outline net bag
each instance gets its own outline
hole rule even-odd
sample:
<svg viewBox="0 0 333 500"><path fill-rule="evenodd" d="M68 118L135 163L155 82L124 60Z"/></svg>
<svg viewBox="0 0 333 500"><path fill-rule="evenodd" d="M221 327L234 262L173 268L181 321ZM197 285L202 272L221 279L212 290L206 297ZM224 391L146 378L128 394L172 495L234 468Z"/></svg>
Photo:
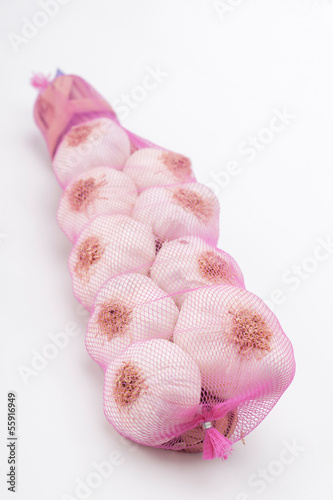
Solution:
<svg viewBox="0 0 333 500"><path fill-rule="evenodd" d="M196 181L190 159L181 154L167 150L139 137L122 127L112 107L83 78L58 72L52 82L38 74L31 82L40 91L34 107L35 120L46 141L55 174L63 190L57 216L60 227L74 245L68 260L74 295L90 313L85 340L88 353L104 370L104 411L108 420L121 435L143 445L185 452L201 452L204 459L227 458L236 442L245 438L269 413L294 378L295 364L292 346L275 316L261 299L246 289L241 269L231 256L216 246L219 238L219 202L212 190Z"/></svg>

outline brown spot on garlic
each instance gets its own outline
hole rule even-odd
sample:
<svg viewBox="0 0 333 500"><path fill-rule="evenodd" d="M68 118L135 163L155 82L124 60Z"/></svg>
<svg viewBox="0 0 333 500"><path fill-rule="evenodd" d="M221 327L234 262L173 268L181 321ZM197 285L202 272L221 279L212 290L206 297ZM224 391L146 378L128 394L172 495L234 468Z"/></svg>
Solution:
<svg viewBox="0 0 333 500"><path fill-rule="evenodd" d="M199 271L202 277L214 283L221 283L221 281L225 281L231 283L231 277L233 273L228 263L217 253L213 251L206 251L201 253L198 259L198 265Z"/></svg>
<svg viewBox="0 0 333 500"><path fill-rule="evenodd" d="M103 179L99 182L96 182L96 178L91 177L87 179L81 179L75 182L68 193L69 204L72 211L77 212L81 212L85 210L94 200L98 199L102 199L99 191L101 187L106 185L107 183L105 179Z"/></svg>
<svg viewBox="0 0 333 500"><path fill-rule="evenodd" d="M201 196L193 191L189 189L180 188L174 191L173 198L182 208L196 216L201 222L207 223L213 215L213 208L210 201L205 199Z"/></svg>
<svg viewBox="0 0 333 500"><path fill-rule="evenodd" d="M114 400L119 407L124 408L131 406L140 396L140 394L148 389L142 370L133 362L124 362L115 375L113 391Z"/></svg>
<svg viewBox="0 0 333 500"><path fill-rule="evenodd" d="M230 312L233 316L233 326L232 326L229 340L235 344L238 348L239 354L246 356L247 355L252 353L260 357L265 355L271 350L270 343L273 334L268 327L265 320L256 312L252 311L249 309L241 309L235 313Z"/></svg>
<svg viewBox="0 0 333 500"><path fill-rule="evenodd" d="M110 301L103 303L99 311L97 321L99 328L103 335L107 336L108 340L110 340L124 333L127 327L130 323L132 319L132 311L121 303L117 301Z"/></svg>
<svg viewBox="0 0 333 500"><path fill-rule="evenodd" d="M161 159L165 166L178 178L182 180L186 179L190 176L192 172L191 167L191 163L190 159L182 155L176 153L170 152L162 152Z"/></svg>
<svg viewBox="0 0 333 500"><path fill-rule="evenodd" d="M67 146L72 147L77 147L77 146L86 142L89 136L94 128L93 126L85 124L82 125L78 126L77 126L72 129L69 133L66 138L67 140Z"/></svg>
<svg viewBox="0 0 333 500"><path fill-rule="evenodd" d="M96 236L90 236L85 239L78 248L77 253L77 262L75 268L75 272L79 278L81 278L87 275L91 267L100 260L103 254L105 249L102 245L99 238Z"/></svg>

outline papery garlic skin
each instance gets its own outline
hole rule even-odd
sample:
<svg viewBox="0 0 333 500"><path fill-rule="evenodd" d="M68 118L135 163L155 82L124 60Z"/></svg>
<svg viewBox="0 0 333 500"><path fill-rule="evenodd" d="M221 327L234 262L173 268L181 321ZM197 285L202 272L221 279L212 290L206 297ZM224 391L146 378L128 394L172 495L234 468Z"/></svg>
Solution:
<svg viewBox="0 0 333 500"><path fill-rule="evenodd" d="M88 224L80 234L69 257L69 267L72 277L74 294L86 309L91 310L97 293L100 287L110 278L128 272L134 272L146 275L155 257L155 239L150 227L146 224L140 223L125 215L104 215L95 218Z"/></svg>
<svg viewBox="0 0 333 500"><path fill-rule="evenodd" d="M102 166L109 166L116 169L121 169L130 155L130 141L127 134L121 127L111 120L107 118L97 118L72 127L62 140L56 151L53 161L53 167L58 180L62 187L65 187L73 178L91 168Z"/></svg>
<svg viewBox="0 0 333 500"><path fill-rule="evenodd" d="M239 267L235 260L228 254L207 243L206 241L198 237L192 236L184 236L184 237L164 243L157 255L150 271L151 278L168 294L172 296L178 306L182 306L187 294L187 290L193 290L203 286L222 284L237 286L245 288L243 276Z"/></svg>
<svg viewBox="0 0 333 500"><path fill-rule="evenodd" d="M173 336L174 342L190 355L200 368L203 386L212 394L219 398L228 399L236 396L249 390L260 389L266 384L266 390L273 392L287 386L289 382L287 371L279 352L284 353L290 344L274 314L270 311L263 301L253 294L240 288L222 285L213 287L199 289L188 294L180 313ZM243 311L250 311L254 319L249 322L245 328L237 329L236 320ZM264 326L259 336L251 338L251 328L253 332L260 317Z"/></svg>
<svg viewBox="0 0 333 500"><path fill-rule="evenodd" d="M58 224L70 241L74 242L79 234L87 223L95 217L103 214L114 215L118 214L131 216L134 205L137 198L137 189L132 179L122 172L118 170L108 167L96 167L85 172L74 178L68 185L61 198L57 214Z"/></svg>
<svg viewBox="0 0 333 500"><path fill-rule="evenodd" d="M123 171L131 177L140 191L153 186L164 186L177 184L187 182L196 181L191 166L191 161L186 157L182 155L168 151L152 148L143 148L132 153L125 164Z"/></svg>
<svg viewBox="0 0 333 500"><path fill-rule="evenodd" d="M189 235L198 236L205 239L214 246L217 242L219 233L219 201L211 189L199 183L187 183L182 185L173 187L153 187L145 190L139 195L134 207L132 217L136 220L147 223L151 226L156 237L163 241L171 240Z"/></svg>
<svg viewBox="0 0 333 500"><path fill-rule="evenodd" d="M108 366L105 374L104 395L104 412L110 423L124 436L144 445L153 446L161 445L171 438L175 428L179 425L190 422L196 415L200 401L201 381L199 369L192 359L180 348L167 340L159 339L154 339L133 344L120 356Z"/></svg>
<svg viewBox="0 0 333 500"><path fill-rule="evenodd" d="M102 367L106 367L112 360L128 348L133 342L142 341L154 338L163 338L167 340L171 340L179 312L173 300L169 297L149 278L141 274L131 273L113 278L106 282L99 290L94 304L94 308L88 324L86 335L86 348L91 357L97 361Z"/></svg>

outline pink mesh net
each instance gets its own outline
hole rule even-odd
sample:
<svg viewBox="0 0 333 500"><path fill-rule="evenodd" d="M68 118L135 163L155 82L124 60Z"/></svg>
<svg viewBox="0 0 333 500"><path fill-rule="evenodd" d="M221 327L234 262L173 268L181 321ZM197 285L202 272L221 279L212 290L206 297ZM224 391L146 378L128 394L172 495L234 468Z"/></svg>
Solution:
<svg viewBox="0 0 333 500"><path fill-rule="evenodd" d="M245 289L243 275L236 261L227 253L216 247L219 234L219 203L213 191L195 180L190 159L180 154L165 150L135 135L121 126L113 110L101 96L80 77L59 73L53 81L36 76L31 83L40 90L34 109L35 119L47 142L56 176L64 190L58 209L58 224L74 245L68 261L75 296L91 314L86 333L86 345L89 355L105 370L104 409L107 419L123 436L144 445L186 452L203 452L203 459L228 458L234 442L241 440L261 422L274 406L293 379L295 366L292 346L275 316L261 299Z"/></svg>

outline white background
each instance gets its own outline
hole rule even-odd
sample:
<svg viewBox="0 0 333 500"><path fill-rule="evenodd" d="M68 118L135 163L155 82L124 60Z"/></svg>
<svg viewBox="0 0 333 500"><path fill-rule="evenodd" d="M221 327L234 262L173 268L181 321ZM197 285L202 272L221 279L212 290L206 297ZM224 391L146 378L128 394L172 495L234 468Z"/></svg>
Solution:
<svg viewBox="0 0 333 500"><path fill-rule="evenodd" d="M75 0L58 2L53 17L40 17L41 6L36 0L1 1L1 181L0 185L1 341L1 498L46 499L78 498L75 492L78 478L85 482L94 469L93 462L103 462L114 450L122 455L121 464L85 497L96 500L110 498L246 500L331 498L333 493L332 472L332 293L333 247L325 252L320 241L333 238L332 90L333 8L331 1L291 0L226 0L218 13L211 0ZM54 74L56 69L82 76L118 107L125 93L142 96L136 87L141 85L147 72L158 67L163 74L155 88L119 114L125 127L158 144L190 156L198 179L214 187L221 203L221 247L235 257L244 272L247 289L269 301L294 346L297 365L295 380L270 415L246 440L246 446L238 442L229 461L203 461L200 455L187 455L125 444L106 421L102 406L103 372L84 350L84 332L87 319L74 299L66 262L71 246L56 224L56 210L61 191L54 176L43 139L33 121L32 110L37 91L28 85L32 71ZM9 389L17 394L18 475L16 496L6 491L5 474L8 470L6 443L6 399ZM23 381L18 366L31 367L34 349L41 353L50 340L48 333L63 332L72 321L82 330L40 370ZM276 109L293 115L283 130L270 136L266 129ZM249 137L259 136L270 141L252 157L240 150ZM46 24L30 32L30 39L16 39L16 51L11 33L22 37L27 20ZM224 179L228 163L238 161L237 172L223 186L212 179ZM294 280L292 266L298 266L302 277ZM286 449L296 445L294 456Z"/></svg>

